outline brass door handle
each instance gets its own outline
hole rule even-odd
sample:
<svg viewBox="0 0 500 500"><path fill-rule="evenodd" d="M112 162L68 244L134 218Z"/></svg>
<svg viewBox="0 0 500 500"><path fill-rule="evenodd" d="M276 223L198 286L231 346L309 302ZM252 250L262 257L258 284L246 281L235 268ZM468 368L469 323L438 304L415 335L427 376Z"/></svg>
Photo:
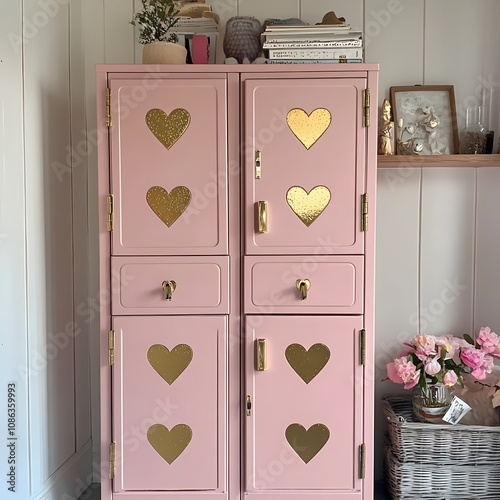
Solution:
<svg viewBox="0 0 500 500"><path fill-rule="evenodd" d="M167 280L169 281L163 281L162 286L164 292L165 298L165 300L170 301L172 300L172 296L175 290L177 285L175 281L171 280Z"/></svg>
<svg viewBox="0 0 500 500"><path fill-rule="evenodd" d="M259 233L267 233L268 231L268 202L266 201L259 201L258 204L258 229Z"/></svg>
<svg viewBox="0 0 500 500"><path fill-rule="evenodd" d="M257 371L266 371L268 367L267 366L267 339L256 339L256 367Z"/></svg>
<svg viewBox="0 0 500 500"><path fill-rule="evenodd" d="M307 298L309 288L310 290L311 285L310 281L307 279L300 279L296 281L296 287L299 291L300 292L301 300L306 300Z"/></svg>

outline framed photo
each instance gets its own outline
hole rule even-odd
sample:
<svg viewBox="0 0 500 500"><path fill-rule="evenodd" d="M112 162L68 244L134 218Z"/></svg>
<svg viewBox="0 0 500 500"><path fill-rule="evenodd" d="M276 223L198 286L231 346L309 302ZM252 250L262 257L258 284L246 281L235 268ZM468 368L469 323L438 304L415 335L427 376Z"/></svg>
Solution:
<svg viewBox="0 0 500 500"><path fill-rule="evenodd" d="M395 126L396 146L396 154L411 155L434 155L455 154L459 153L457 123L454 88L452 85L438 85L420 86L399 86L390 88L390 98Z"/></svg>

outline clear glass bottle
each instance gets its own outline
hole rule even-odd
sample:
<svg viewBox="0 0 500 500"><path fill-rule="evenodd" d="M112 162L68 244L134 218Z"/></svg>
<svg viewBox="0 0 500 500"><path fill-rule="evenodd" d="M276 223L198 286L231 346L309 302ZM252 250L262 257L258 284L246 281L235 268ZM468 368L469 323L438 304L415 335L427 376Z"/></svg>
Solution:
<svg viewBox="0 0 500 500"><path fill-rule="evenodd" d="M487 149L487 142L488 130L484 125L484 106L473 106L466 109L466 127L461 132L460 137L459 150L460 154L485 154Z"/></svg>

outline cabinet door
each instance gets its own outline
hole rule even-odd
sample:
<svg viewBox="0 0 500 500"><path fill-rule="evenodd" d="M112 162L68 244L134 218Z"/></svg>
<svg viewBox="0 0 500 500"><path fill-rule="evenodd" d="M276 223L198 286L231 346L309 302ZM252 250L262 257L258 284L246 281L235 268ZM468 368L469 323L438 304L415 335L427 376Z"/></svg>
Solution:
<svg viewBox="0 0 500 500"><path fill-rule="evenodd" d="M117 255L166 255L227 254L226 137L226 82L222 79L193 79L141 78L138 74L136 79L112 79L110 84L111 92L111 189L113 196L114 229L112 235L112 254Z"/></svg>
<svg viewBox="0 0 500 500"><path fill-rule="evenodd" d="M115 364L113 370L113 417L117 459L114 492L155 490L160 491L187 490L223 490L225 482L225 417L226 317L173 317L114 317L113 324L115 335Z"/></svg>
<svg viewBox="0 0 500 500"><path fill-rule="evenodd" d="M293 317L246 317L246 365L247 391L252 403L251 415L246 416L246 491L262 493L271 490L324 490L350 492L360 490L358 457L362 436L362 369L359 358L359 334L362 324L362 317L305 316ZM266 362L265 370L258 372L259 363L264 357ZM259 341L265 341L265 354L259 347Z"/></svg>
<svg viewBox="0 0 500 500"><path fill-rule="evenodd" d="M284 79L246 80L245 85L245 112L246 244L246 254L271 254L275 253L318 254L363 253L363 246L360 212L365 179L365 130L362 125L362 95L367 82L363 79L338 78L334 79Z"/></svg>

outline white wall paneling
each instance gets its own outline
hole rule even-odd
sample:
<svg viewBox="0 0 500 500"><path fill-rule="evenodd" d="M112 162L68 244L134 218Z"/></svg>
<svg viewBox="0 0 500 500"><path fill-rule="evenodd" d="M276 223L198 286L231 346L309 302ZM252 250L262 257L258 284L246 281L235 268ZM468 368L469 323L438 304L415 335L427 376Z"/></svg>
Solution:
<svg viewBox="0 0 500 500"><path fill-rule="evenodd" d="M41 23L34 37L25 47L25 126L26 150L26 168L28 267L28 312L30 391L30 406L37 409L37 418L30 418L33 492L37 490L75 451L74 346L74 338L66 333L66 326L73 321L73 286L71 172L59 178L54 172L54 161L64 165L70 142L69 55L68 36L69 5L60 5L57 13L50 17L46 14L47 23ZM46 19L37 0L26 0L24 15L26 20ZM55 341L55 335L61 335L66 339L60 348ZM50 54L51 64L45 58L45 54Z"/></svg>
<svg viewBox="0 0 500 500"><path fill-rule="evenodd" d="M76 429L76 451L80 450L91 439L90 380L90 361L89 324L82 312L82 305L87 302L89 295L89 272L88 245L89 241L88 224L88 165L87 156L90 149L95 149L98 138L97 134L87 134L85 111L85 73L82 17L84 0L74 0L70 5L70 82L71 104L71 150L73 154L73 162L71 170L73 210L74 306L75 340L74 344L75 356L75 407Z"/></svg>
<svg viewBox="0 0 500 500"><path fill-rule="evenodd" d="M500 186L500 168L484 168L477 171L477 215L476 268L475 325L475 331L484 326L489 326L500 334L500 315L498 285L500 282L500 267L499 263L500 249L500 224L498 215L500 211L500 199L498 195Z"/></svg>
<svg viewBox="0 0 500 500"><path fill-rule="evenodd" d="M135 43L134 34L134 28L130 23L133 17L134 11L134 0L105 0L104 5L105 29L105 54L106 60L115 63L134 63L134 58Z"/></svg>
<svg viewBox="0 0 500 500"><path fill-rule="evenodd" d="M386 365L401 353L402 343L408 340L418 328L417 322L419 305L419 259L420 237L420 205L422 169L409 166L399 169L382 169L378 170L377 200L376 303L376 322L375 385L378 396L393 392L402 392L402 388L396 387L389 382L382 382L386 377ZM382 457L384 446L384 432L375 432L377 456ZM382 430L385 424L381 408L376 405L376 429ZM376 460L376 477L382 477L382 460Z"/></svg>
<svg viewBox="0 0 500 500"><path fill-rule="evenodd" d="M28 422L28 385L26 365L27 342L26 307L26 286L25 197L24 143L23 132L23 78L22 55L23 46L22 35L22 6L20 2L14 2L0 15L0 69L1 73L0 84L0 288L0 361L1 365L0 380L4 401L6 401L8 384L15 384L15 428L7 441L8 417L7 406L3 406L0 415L0 425L3 431L3 449L16 463L8 464L6 453L1 463L1 474L0 497L16 500L24 500L29 497L30 480L28 466L29 435ZM13 469L12 483L7 483L11 465ZM10 455L11 449L15 456Z"/></svg>
<svg viewBox="0 0 500 500"><path fill-rule="evenodd" d="M362 30L363 26L363 10L364 4L363 0L336 0L333 2L330 0L302 0L300 3L300 18L305 22L313 24L319 23L326 13L333 10L338 17L345 17L347 22L356 30Z"/></svg>
<svg viewBox="0 0 500 500"><path fill-rule="evenodd" d="M88 148L88 192L89 242L88 246L89 258L89 295L81 311L83 321L89 324L91 335L90 339L91 391L93 454L93 461L94 481L100 481L100 431L99 402L100 398L99 381L100 357L99 330L99 301L100 297L98 263L98 208L97 185L97 147ZM96 103L95 64L105 62L105 27L104 4L103 0L84 0L83 7L83 15L85 83L85 99L87 135L97 134L99 140L107 140L107 131L104 132L97 127L96 111Z"/></svg>
<svg viewBox="0 0 500 500"><path fill-rule="evenodd" d="M267 18L295 18L299 16L300 12L300 0L238 0L238 15L243 16L251 16L256 17L263 22Z"/></svg>
<svg viewBox="0 0 500 500"><path fill-rule="evenodd" d="M465 106L470 105L479 105L482 101L483 55L486 44L485 31L487 20L491 15L491 6L489 1L474 3L469 0L442 0L438 2L426 1L425 24L425 48L424 81L425 85L440 84L453 84L455 88L459 128L463 128L465 121ZM443 29L443 18L449 26L458 25L466 20L468 33L476 33L473 37L465 35L462 30ZM465 62L467 70L463 71Z"/></svg>
<svg viewBox="0 0 500 500"><path fill-rule="evenodd" d="M380 62L379 106L384 99L389 97L389 90L390 86L423 84L424 34L424 0L364 0L365 62Z"/></svg>
<svg viewBox="0 0 500 500"><path fill-rule="evenodd" d="M464 168L432 169L424 169L422 179L420 293L420 331L430 334L452 334L461 335L465 332L473 333L474 268L475 226L475 173L475 169Z"/></svg>

